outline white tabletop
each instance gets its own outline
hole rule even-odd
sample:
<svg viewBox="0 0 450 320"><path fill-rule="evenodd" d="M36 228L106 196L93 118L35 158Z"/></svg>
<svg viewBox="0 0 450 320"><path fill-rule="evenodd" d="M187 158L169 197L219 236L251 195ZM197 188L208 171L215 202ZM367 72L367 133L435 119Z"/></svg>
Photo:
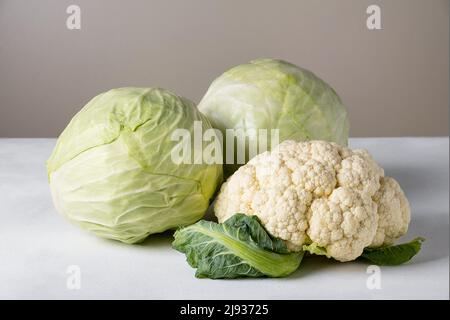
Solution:
<svg viewBox="0 0 450 320"><path fill-rule="evenodd" d="M285 279L256 279L222 280L196 279L193 270L185 261L185 256L171 248L171 233L151 236L141 245L127 245L98 238L73 226L56 212L52 203L47 182L45 163L55 143L55 139L0 139L0 298L5 299L251 299L339 299L344 298L367 299L449 299L449 138L366 138L352 139L349 146L367 148L389 176L396 177L410 200L412 211L412 219L409 232L402 240L408 240L420 235L427 239L420 253L408 264L395 267L380 267L380 289L368 289L367 282L372 273L367 273L368 264L362 262L340 263L320 257L306 258L295 273Z"/></svg>

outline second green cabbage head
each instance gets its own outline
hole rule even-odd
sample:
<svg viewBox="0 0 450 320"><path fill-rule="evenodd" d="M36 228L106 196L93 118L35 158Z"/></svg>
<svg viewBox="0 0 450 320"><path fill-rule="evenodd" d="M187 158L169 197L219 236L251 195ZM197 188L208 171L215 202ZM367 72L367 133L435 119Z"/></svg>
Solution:
<svg viewBox="0 0 450 320"><path fill-rule="evenodd" d="M224 73L213 82L198 106L200 111L206 115L214 127L220 129L225 136L225 129L244 129L247 133L251 129L279 129L279 142L289 139L298 141L309 140L325 140L347 145L349 126L346 110L339 97L330 86L311 72L281 60L265 59L259 59L233 68ZM230 175L238 168L240 164L226 164L224 168L226 175ZM246 152L248 155L248 145L258 139L259 135L249 134L247 138L247 148ZM226 145L230 141L225 139L225 148L228 152ZM270 142L266 146L270 150Z"/></svg>

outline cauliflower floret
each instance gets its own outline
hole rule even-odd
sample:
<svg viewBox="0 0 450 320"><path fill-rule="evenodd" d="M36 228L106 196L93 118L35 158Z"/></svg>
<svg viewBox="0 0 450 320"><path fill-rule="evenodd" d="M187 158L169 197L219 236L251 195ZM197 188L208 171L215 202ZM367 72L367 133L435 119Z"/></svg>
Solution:
<svg viewBox="0 0 450 320"><path fill-rule="evenodd" d="M299 144L298 142L291 140L287 140L277 146L272 153L278 153L278 157L288 165L291 160L294 163L304 163L311 159L321 163L325 166L330 166L335 169L339 167L342 160L339 151L340 148L338 144L332 142L320 141L315 141L311 144Z"/></svg>
<svg viewBox="0 0 450 320"><path fill-rule="evenodd" d="M377 230L377 223L376 204L369 198L364 198L357 192L345 187L340 187L335 189L328 199L323 198L317 199L312 203L310 211L309 228L307 232L311 240L327 250L329 255L340 261L350 261L355 259L361 255L364 248L370 244Z"/></svg>
<svg viewBox="0 0 450 320"><path fill-rule="evenodd" d="M390 177L385 177L380 179L381 186L373 198L378 205L378 227L377 232L370 246L375 247L392 244L396 238L403 236L407 232L410 221L410 208L409 203L397 181Z"/></svg>
<svg viewBox="0 0 450 320"><path fill-rule="evenodd" d="M379 180L384 174L383 170L377 165L369 154L364 150L357 149L341 162L341 169L338 171L337 178L339 185L349 187L357 190L369 196L373 196L380 186Z"/></svg>
<svg viewBox="0 0 450 320"><path fill-rule="evenodd" d="M292 169L292 180L295 185L313 193L317 197L329 195L334 189L337 183L334 170L327 166L325 166L321 163L315 160L309 160L301 166L297 166Z"/></svg>
<svg viewBox="0 0 450 320"><path fill-rule="evenodd" d="M257 215L265 226L268 232L286 241L288 247L292 250L300 250L307 237L306 232L308 225L306 213L313 198L311 192L302 187L297 187L292 176L292 170L279 158L267 152L253 158L248 164L239 168L233 176L222 187L221 192L216 201L215 212L219 222L223 222L236 213L244 213L250 215ZM297 162L296 166L300 167L302 162L293 155L292 160Z"/></svg>
<svg viewBox="0 0 450 320"><path fill-rule="evenodd" d="M391 242L397 237L405 233L409 222L409 205L398 184L391 178L384 178L384 171L375 162L366 150L351 150L331 142L319 141L298 142L292 141L284 141L271 152L266 152L256 156L245 165L239 168L222 186L214 207L219 222L223 222L236 213L244 213L248 215L257 215L269 233L284 240L290 250L299 251L303 245L312 241L325 248L330 256L341 261L349 261L357 258L366 246L377 246Z"/></svg>

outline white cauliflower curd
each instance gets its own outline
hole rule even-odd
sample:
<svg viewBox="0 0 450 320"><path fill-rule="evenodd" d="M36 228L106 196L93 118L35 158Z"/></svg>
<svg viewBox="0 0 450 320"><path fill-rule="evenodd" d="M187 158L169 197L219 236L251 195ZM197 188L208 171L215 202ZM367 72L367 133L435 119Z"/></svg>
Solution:
<svg viewBox="0 0 450 320"><path fill-rule="evenodd" d="M383 169L378 166L367 151L359 149L352 150L332 142L320 141L297 142L289 140L283 142L272 151L258 155L241 167L224 183L218 196L214 209L219 222L223 222L236 213L258 216L269 233L284 240L289 248L294 251L300 251L304 245L312 243L325 249L328 256L340 261L350 261L359 257L365 247L375 247L392 244L394 240L407 232L410 219L410 209L408 201L399 185L393 178L385 177Z"/></svg>

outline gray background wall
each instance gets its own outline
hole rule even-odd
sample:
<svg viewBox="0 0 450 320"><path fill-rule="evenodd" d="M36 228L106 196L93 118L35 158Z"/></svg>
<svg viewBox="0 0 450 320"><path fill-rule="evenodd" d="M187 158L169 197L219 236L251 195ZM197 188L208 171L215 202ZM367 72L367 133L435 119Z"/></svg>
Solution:
<svg viewBox="0 0 450 320"><path fill-rule="evenodd" d="M73 115L94 95L110 88L125 86L157 86L167 88L198 102L214 78L230 67L258 57L274 57L284 59L309 69L331 84L341 96L350 111L351 136L403 136L448 135L449 117L449 2L445 0L417 0L263 1L259 0L225 1L206 0L100 1L87 0L51 1L0 0L0 137L50 137L58 135ZM381 8L382 30L369 31L366 27L366 7L377 3ZM81 30L67 30L66 25L66 9L71 3L81 6Z"/></svg>

